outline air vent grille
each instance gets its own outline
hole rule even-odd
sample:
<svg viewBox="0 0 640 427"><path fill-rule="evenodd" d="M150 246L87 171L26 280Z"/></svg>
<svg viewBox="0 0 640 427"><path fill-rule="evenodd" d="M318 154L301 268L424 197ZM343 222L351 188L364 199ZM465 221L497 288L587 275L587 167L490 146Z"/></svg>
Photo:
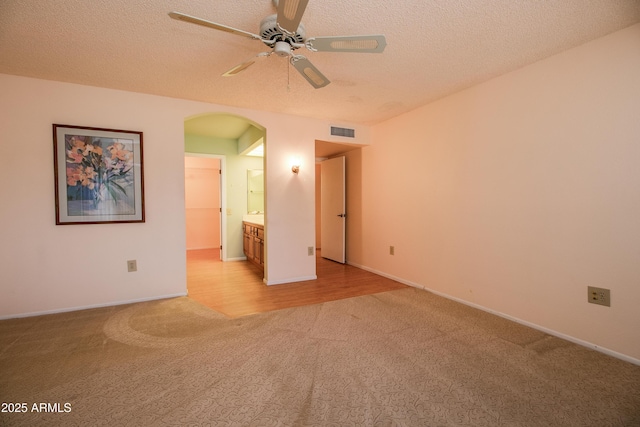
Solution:
<svg viewBox="0 0 640 427"><path fill-rule="evenodd" d="M355 138L355 130L353 129L337 127L332 126L331 129L331 135L344 137Z"/></svg>

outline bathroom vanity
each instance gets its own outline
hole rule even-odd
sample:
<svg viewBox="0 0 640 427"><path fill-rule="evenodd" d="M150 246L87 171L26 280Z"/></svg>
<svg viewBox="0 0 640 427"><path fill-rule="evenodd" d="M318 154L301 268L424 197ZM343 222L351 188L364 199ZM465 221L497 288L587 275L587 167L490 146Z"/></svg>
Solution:
<svg viewBox="0 0 640 427"><path fill-rule="evenodd" d="M247 214L243 216L243 250L247 259L260 267L264 270L264 175L263 170L247 170Z"/></svg>
<svg viewBox="0 0 640 427"><path fill-rule="evenodd" d="M264 224L259 222L259 219L255 219L247 218L248 220L243 220L243 247L244 253L248 261L250 261L264 269ZM254 217L251 215L247 217Z"/></svg>

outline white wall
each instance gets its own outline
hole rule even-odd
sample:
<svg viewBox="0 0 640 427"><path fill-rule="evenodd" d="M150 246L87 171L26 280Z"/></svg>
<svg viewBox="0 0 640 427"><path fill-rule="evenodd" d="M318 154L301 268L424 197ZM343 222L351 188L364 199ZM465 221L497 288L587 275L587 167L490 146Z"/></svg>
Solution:
<svg viewBox="0 0 640 427"><path fill-rule="evenodd" d="M243 116L267 128L267 272L268 283L282 283L315 276L314 257L307 257L307 246L314 246L314 147L316 138L326 139L330 123L322 121L113 90L5 75L0 75L0 155L4 163L0 171L0 231L0 318L186 294L184 174L184 119L199 114L213 112L226 112ZM52 123L143 131L146 216L146 223L99 225L55 225L54 204ZM289 159L295 154L304 160L298 177L290 172ZM127 273L126 260L137 259L138 272ZM362 129L360 141L367 143L368 129Z"/></svg>
<svg viewBox="0 0 640 427"><path fill-rule="evenodd" d="M362 233L350 245L348 257L355 264L506 315L640 361L640 127L640 24L539 62L373 127L373 145L362 149ZM611 288L611 308L587 304L587 285ZM395 245L395 256L389 255L389 245Z"/></svg>

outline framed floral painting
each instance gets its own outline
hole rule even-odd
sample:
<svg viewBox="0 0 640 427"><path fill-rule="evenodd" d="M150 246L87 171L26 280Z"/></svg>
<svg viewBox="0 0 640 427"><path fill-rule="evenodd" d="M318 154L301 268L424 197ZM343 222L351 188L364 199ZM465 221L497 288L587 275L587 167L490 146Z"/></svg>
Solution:
<svg viewBox="0 0 640 427"><path fill-rule="evenodd" d="M128 223L145 221L144 206L143 167L142 150L143 132L53 124L56 225L71 224Z"/></svg>

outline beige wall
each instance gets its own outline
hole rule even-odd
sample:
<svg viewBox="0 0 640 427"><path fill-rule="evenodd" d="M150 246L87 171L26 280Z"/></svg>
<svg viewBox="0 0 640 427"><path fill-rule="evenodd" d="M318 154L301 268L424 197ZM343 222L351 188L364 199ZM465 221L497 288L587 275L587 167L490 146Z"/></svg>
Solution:
<svg viewBox="0 0 640 427"><path fill-rule="evenodd" d="M348 256L352 263L537 326L558 334L640 360L640 261L640 31L640 24L484 83L373 127L373 145L362 149L362 234L350 240ZM587 304L587 285L611 288L611 308ZM395 256L389 255L389 245L395 245Z"/></svg>
<svg viewBox="0 0 640 427"><path fill-rule="evenodd" d="M186 294L184 157L185 151L184 120L200 114L224 112L241 116L266 128L267 136L265 168L267 185L266 216L267 283L272 284L315 278L315 257L308 256L307 248L315 244L315 213L314 209L315 177L315 139L330 140L330 122L284 115L107 89L5 75L0 76L0 156L5 164L0 170L0 318L91 307ZM55 225L54 205L52 123L143 131L146 220L143 224ZM369 143L369 128L351 124L357 129L358 142ZM299 175L291 174L290 162L294 155L303 160ZM138 272L127 273L127 260L137 260Z"/></svg>

